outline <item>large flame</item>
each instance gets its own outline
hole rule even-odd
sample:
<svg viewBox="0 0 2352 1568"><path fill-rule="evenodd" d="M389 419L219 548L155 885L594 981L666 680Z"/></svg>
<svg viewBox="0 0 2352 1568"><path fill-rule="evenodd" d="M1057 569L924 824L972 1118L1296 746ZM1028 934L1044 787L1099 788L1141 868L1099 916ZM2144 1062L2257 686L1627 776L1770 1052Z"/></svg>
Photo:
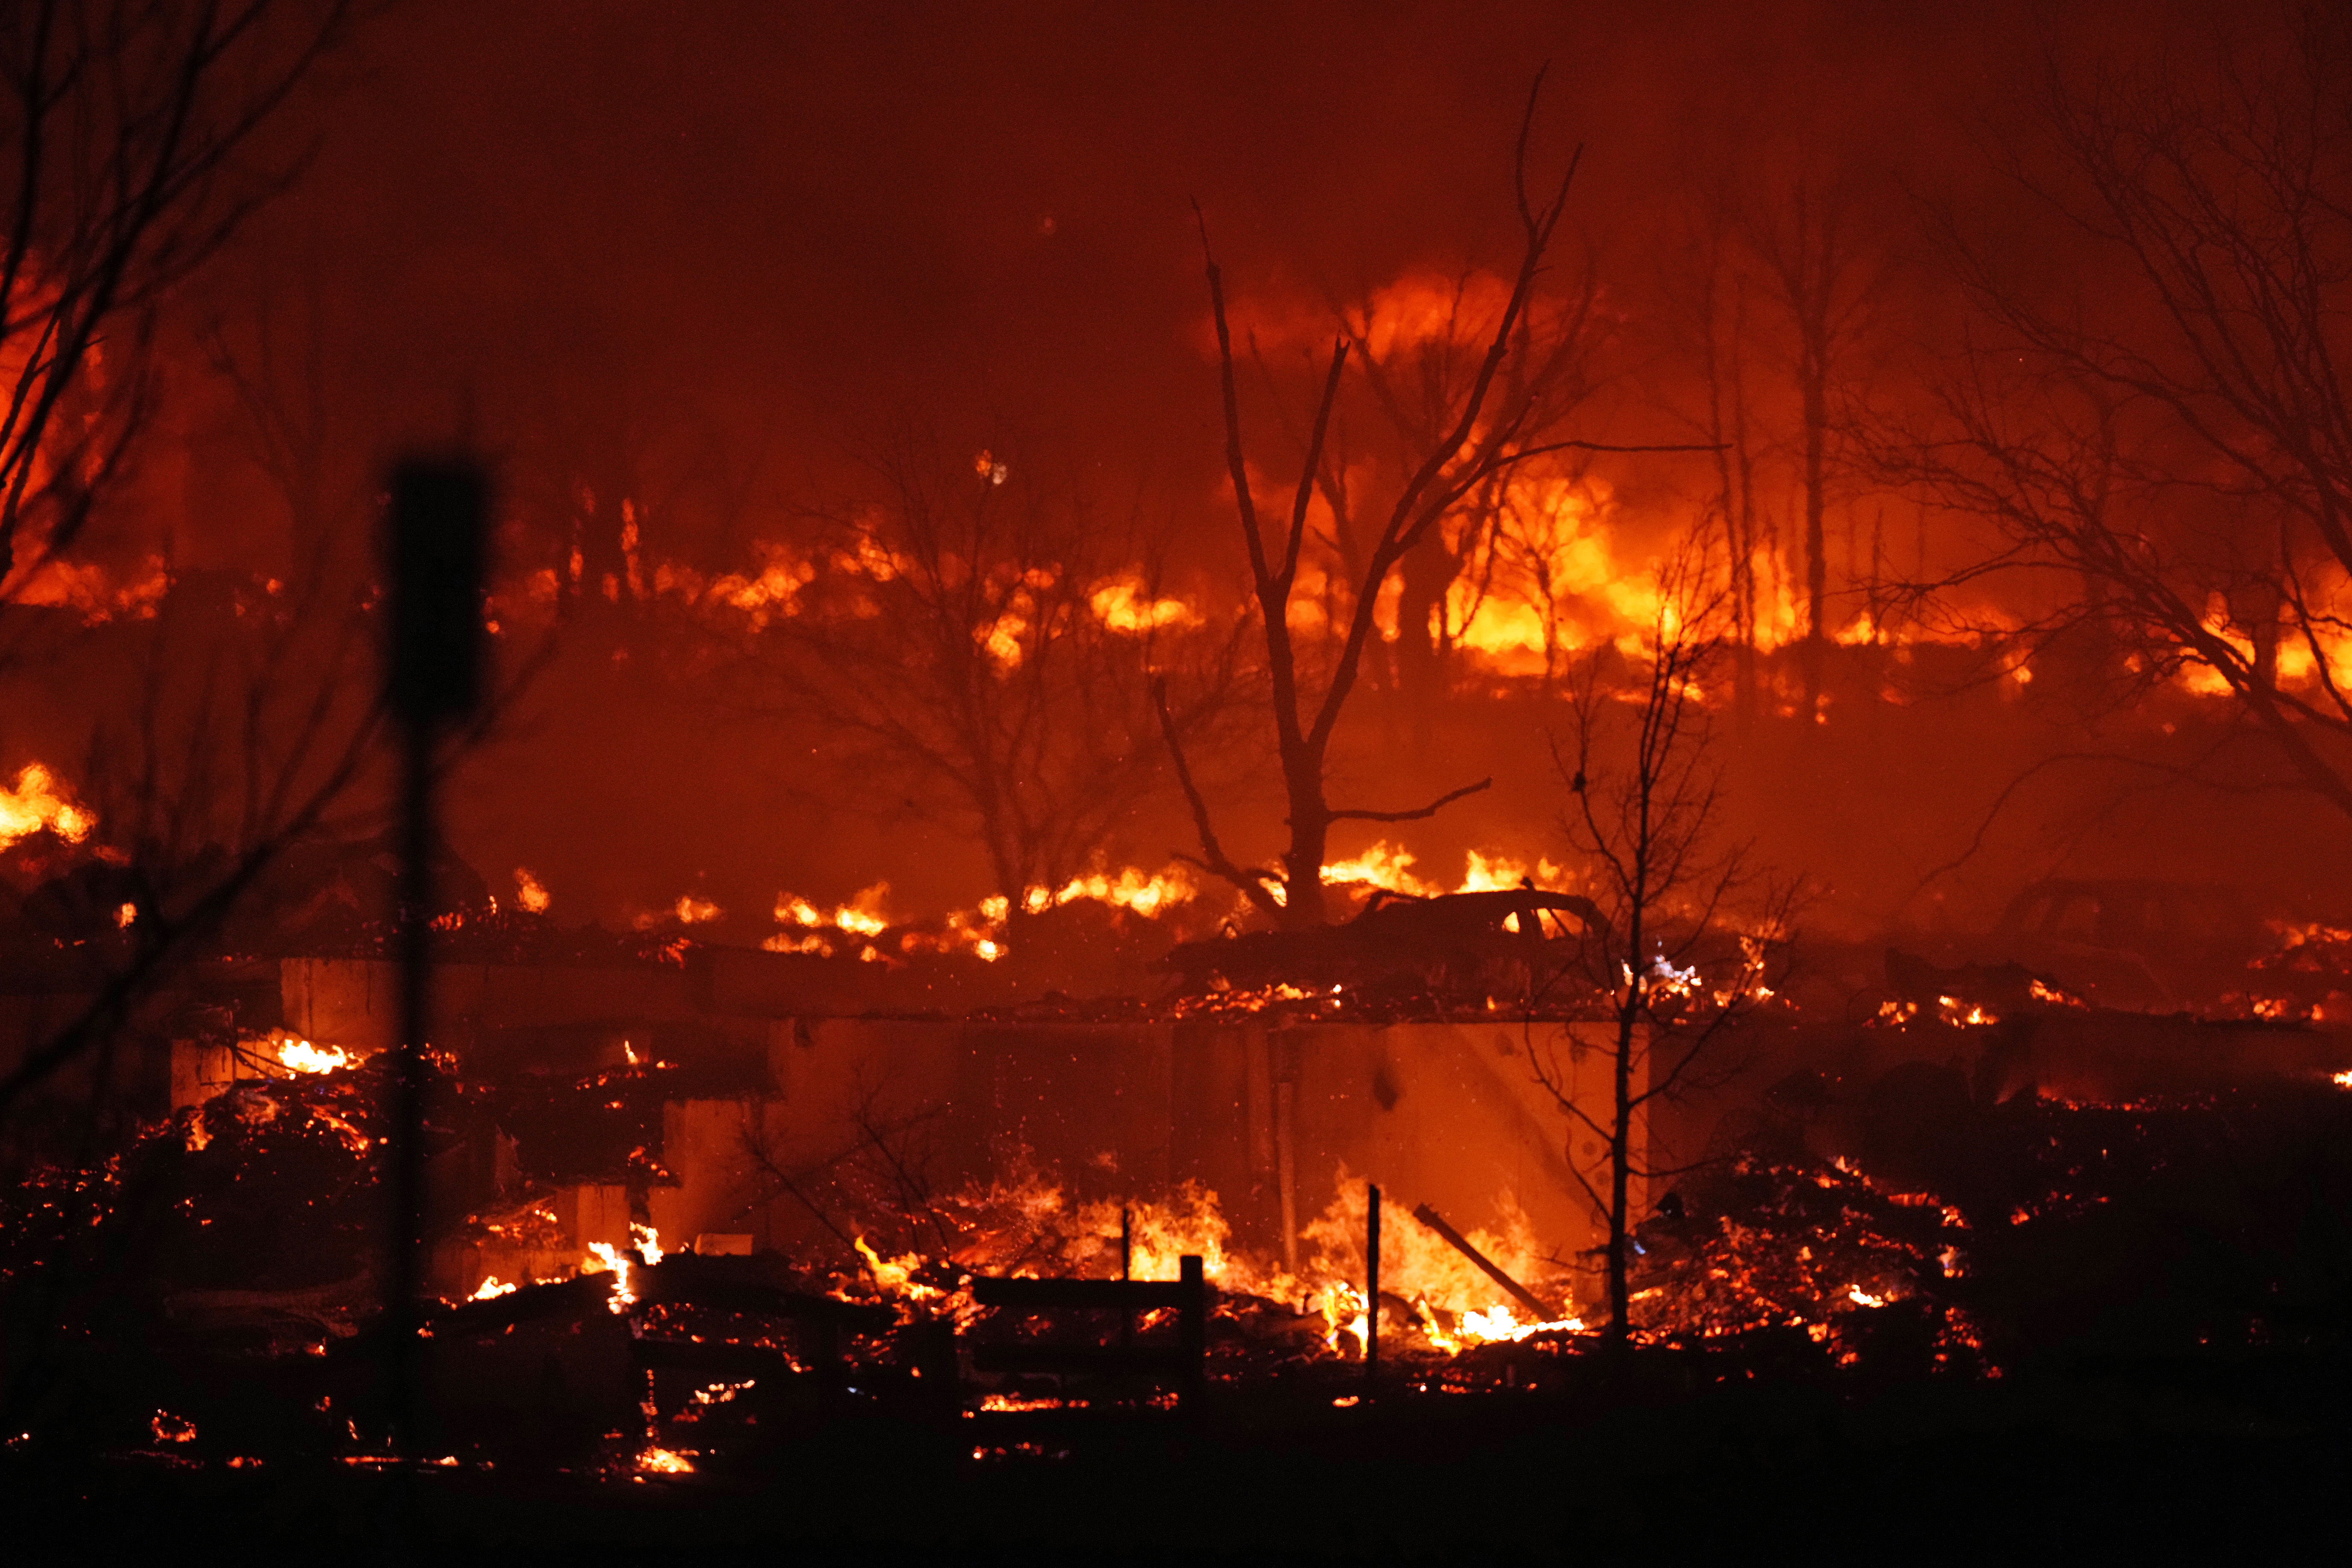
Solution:
<svg viewBox="0 0 2352 1568"><path fill-rule="evenodd" d="M1328 862L1323 871L1326 885L1368 887L1424 899L1447 893L1514 889L1528 880L1544 887L1558 887L1565 875L1563 868L1542 857L1530 863L1501 852L1469 851L1464 874L1451 888L1423 877L1413 869L1418 860L1410 851L1381 839L1356 856Z"/></svg>
<svg viewBox="0 0 2352 1568"><path fill-rule="evenodd" d="M45 764L34 762L21 769L12 788L0 789L0 850L44 828L68 842L80 843L96 826L96 815L74 802L70 793Z"/></svg>
<svg viewBox="0 0 2352 1568"><path fill-rule="evenodd" d="M1334 1354L1361 1354L1370 1324L1363 1288L1366 1187L1343 1168L1335 1174L1337 1198L1302 1234L1302 1256L1297 1270L1234 1247L1216 1194L1189 1182L1153 1198L1074 1200L1060 1183L1025 1166L950 1197L948 1207L969 1220L972 1236L940 1270L916 1253L886 1259L860 1237L856 1247L866 1272L885 1293L914 1300L944 1294L918 1277L963 1270L1089 1276L1118 1269L1118 1246L1125 1237L1129 1277L1144 1280L1175 1280L1186 1255L1200 1257L1206 1280L1226 1292L1282 1303L1324 1322L1324 1347ZM1538 1297L1560 1301L1559 1312L1538 1322L1487 1274L1434 1232L1400 1212L1382 1228L1382 1294L1412 1303L1416 1345L1449 1356L1473 1344L1523 1339L1544 1330L1572 1331L1580 1328L1556 1267L1537 1243L1526 1216L1506 1194L1499 1201L1502 1230L1470 1229L1465 1239Z"/></svg>
<svg viewBox="0 0 2352 1568"><path fill-rule="evenodd" d="M277 1048L278 1060L285 1067L295 1073L319 1075L342 1070L351 1066L353 1059L342 1047L319 1047L305 1039L290 1038L280 1042Z"/></svg>
<svg viewBox="0 0 2352 1568"><path fill-rule="evenodd" d="M1166 595L1153 596L1140 577L1131 574L1111 578L1096 588L1089 597L1089 607L1099 621L1113 631L1140 633L1165 628L1198 626L1203 621L1198 609L1182 598Z"/></svg>

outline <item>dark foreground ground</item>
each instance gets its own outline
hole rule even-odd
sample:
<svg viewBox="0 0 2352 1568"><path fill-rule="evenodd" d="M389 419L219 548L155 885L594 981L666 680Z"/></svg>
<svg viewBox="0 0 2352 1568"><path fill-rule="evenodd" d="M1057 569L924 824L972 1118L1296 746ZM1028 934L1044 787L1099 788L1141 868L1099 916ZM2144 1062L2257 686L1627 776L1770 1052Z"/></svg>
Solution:
<svg viewBox="0 0 2352 1568"><path fill-rule="evenodd" d="M2277 1346L2158 1361L2078 1361L2010 1369L2003 1377L1868 1388L1748 1377L1718 1358L1651 1354L1613 1376L1589 1366L1565 1393L1400 1396L1349 1410L1268 1394L1244 1409L1210 1400L1195 1417L979 1416L948 1426L836 1424L747 1477L602 1478L447 1469L404 1480L334 1463L194 1469L148 1458L50 1467L20 1453L0 1468L0 1499L14 1561L557 1563L709 1561L845 1562L1571 1562L1738 1560L1763 1553L1905 1563L1998 1554L2004 1560L2246 1559L2336 1539L2352 1469L2352 1361Z"/></svg>
<svg viewBox="0 0 2352 1568"><path fill-rule="evenodd" d="M1340 1407L1363 1388L1360 1367L1326 1358L1286 1361L1247 1315L1212 1321L1206 1394L1191 1409L962 1414L910 1377L845 1403L811 1406L789 1387L712 1407L700 1473L663 1476L614 1468L637 1406L635 1383L577 1415L567 1457L432 1468L411 1478L341 1462L320 1435L338 1431L372 1367L362 1342L272 1355L193 1337L145 1298L105 1299L67 1335L20 1289L16 1317L0 1313L0 1363L47 1391L34 1437L0 1429L0 1563L2333 1561L2352 1478L2352 1096L2328 1079L2114 1105L1979 1092L1957 1068L1913 1063L1844 1097L1767 1095L1743 1152L1683 1184L1637 1231L1644 1260L1635 1280L1681 1348L1645 1346L1622 1362L1584 1339L1391 1361L1379 1399ZM281 1251L312 1233L294 1227L315 1187L247 1183L191 1244L217 1251L231 1217L268 1226ZM559 1404L530 1377L439 1384L445 1396L483 1394L495 1428ZM630 1331L607 1308L603 1284L545 1286L583 1299L582 1321L625 1350ZM82 1248L27 1277L70 1287L92 1278ZM1476 1392L1423 1393L1416 1382L1452 1375ZM452 1452L513 1455L530 1446L452 1443ZM163 1409L188 1420L188 1441L167 1438Z"/></svg>

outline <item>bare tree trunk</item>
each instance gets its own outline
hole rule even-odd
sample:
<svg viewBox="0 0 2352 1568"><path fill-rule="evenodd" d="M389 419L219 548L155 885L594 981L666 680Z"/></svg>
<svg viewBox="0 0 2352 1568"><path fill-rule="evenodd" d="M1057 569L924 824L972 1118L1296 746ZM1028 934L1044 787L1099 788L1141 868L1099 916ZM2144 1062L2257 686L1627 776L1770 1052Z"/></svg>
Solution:
<svg viewBox="0 0 2352 1568"><path fill-rule="evenodd" d="M1717 483L1717 502L1724 522L1734 647L1735 720L1744 731L1751 724L1757 710L1756 674L1757 595L1754 556L1757 545L1752 480L1752 456L1748 448L1744 377L1744 298L1737 295L1727 328L1717 305L1717 279L1710 273L1702 327L1704 370L1707 391L1707 437L1713 447Z"/></svg>
<svg viewBox="0 0 2352 1568"><path fill-rule="evenodd" d="M1613 1063L1610 1157L1611 1183L1608 1210L1607 1291L1610 1315L1605 1337L1611 1347L1622 1350L1630 1338L1630 1194L1633 1158L1632 1133L1635 1105L1632 1086L1636 1036L1642 1006L1639 973L1637 969L1625 1004L1619 1011ZM1631 947L1639 952L1638 916Z"/></svg>
<svg viewBox="0 0 2352 1568"><path fill-rule="evenodd" d="M1428 717L1444 691L1446 647L1438 621L1448 593L1462 566L1449 547L1441 529L1433 529L1400 563L1394 650L1398 693L1407 706L1417 738L1426 740Z"/></svg>
<svg viewBox="0 0 2352 1568"><path fill-rule="evenodd" d="M1332 813L1324 795L1322 758L1309 754L1303 743L1284 758L1289 808L1288 845L1282 858L1286 884L1283 925L1295 931L1326 923L1328 904L1321 871L1327 858Z"/></svg>
<svg viewBox="0 0 2352 1568"><path fill-rule="evenodd" d="M1833 189L1825 195L1800 184L1789 195L1790 223L1785 231L1776 224L1761 226L1753 242L1773 282L1795 340L1792 370L1801 405L1801 473L1806 607L1802 650L1804 697L1809 719L1819 714L1829 637L1824 521L1829 479L1830 384L1841 355L1852 340L1874 286L1871 278L1856 278L1856 258L1843 225L1851 195Z"/></svg>
<svg viewBox="0 0 2352 1568"><path fill-rule="evenodd" d="M1322 922L1327 906L1321 877L1330 826L1343 819L1390 823L1426 818L1448 803L1492 784L1490 779L1453 791L1424 806L1395 812L1332 806L1325 780L1329 744L1361 672L1365 651L1379 643L1375 609L1385 581L1466 497L1541 452L1592 444L1572 441L1536 445L1528 428L1540 412L1529 400L1512 402L1496 391L1526 341L1517 331L1530 307L1576 172L1574 157L1539 206L1528 189L1526 157L1542 79L1539 75L1523 119L1513 174L1525 247L1511 294L1469 384L1400 488L1367 549L1340 641L1318 698L1306 692L1288 619L1313 497L1329 483L1323 459L1351 347L1346 334L1337 339L1284 525L1269 531L1262 521L1244 453L1232 337L1222 278L1202 218L1201 237L1218 348L1227 468L1266 654L1274 723L1289 811L1288 843L1280 858L1282 889L1278 899L1265 871L1244 868L1225 855L1181 750L1161 686L1157 692L1162 728L1202 842L1196 864L1236 887L1258 908L1293 930Z"/></svg>
<svg viewBox="0 0 2352 1568"><path fill-rule="evenodd" d="M1803 324L1807 340L1801 356L1804 454L1804 541L1807 594L1804 663L1805 703L1809 718L1817 711L1823 683L1827 640L1826 608L1827 568L1823 524L1825 443L1828 422L1824 331L1817 338L1812 321Z"/></svg>
<svg viewBox="0 0 2352 1568"><path fill-rule="evenodd" d="M152 355L158 302L205 265L248 216L292 178L291 169L260 176L239 165L263 128L350 29L352 5L335 0L298 11L271 0L233 5L88 5L70 0L16 0L0 22L0 165L10 173L0 204L0 580L9 576L27 551L52 555L69 547L105 489L128 470L131 446L149 426L157 395Z"/></svg>

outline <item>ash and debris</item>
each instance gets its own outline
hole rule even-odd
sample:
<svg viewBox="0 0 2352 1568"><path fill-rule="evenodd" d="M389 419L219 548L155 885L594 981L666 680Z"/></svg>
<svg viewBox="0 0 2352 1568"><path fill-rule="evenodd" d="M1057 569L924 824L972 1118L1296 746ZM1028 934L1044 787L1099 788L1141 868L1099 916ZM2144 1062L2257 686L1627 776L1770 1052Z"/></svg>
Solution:
<svg viewBox="0 0 2352 1568"><path fill-rule="evenodd" d="M912 950L894 959L729 946L673 923L617 934L492 904L487 896L436 922L440 954L452 964L652 973L678 984L684 1012L656 1017L455 1026L435 1057L427 1153L443 1207L429 1217L438 1257L502 1259L482 1291L436 1320L433 1357L446 1451L484 1462L677 1475L726 1471L859 1410L923 1423L1168 1408L1166 1382L974 1373L969 1352L1017 1331L971 1298L974 1276L1115 1279L1122 1208L1142 1273L1166 1279L1183 1252L1211 1264L1205 1374L1212 1399L1346 1405L1361 1385L1365 1327L1375 1315L1397 1394L1496 1394L1568 1387L1593 1353L1597 1259L1522 1246L1510 1267L1561 1304L1559 1321L1479 1329L1462 1300L1395 1276L1371 1304L1344 1245L1288 1269L1234 1247L1212 1193L1168 1181L1137 1194L1113 1173L1064 1190L1006 1152L994 1181L935 1188L876 1130L823 1169L774 1172L826 1213L829 1239L745 1256L693 1254L691 1236L614 1243L592 1264L582 1194L601 1192L623 1238L641 1228L648 1196L682 1180L667 1142L674 1107L779 1098L769 1055L806 1043L806 975L821 975L835 1016L956 1018L978 1026L1244 1023L1264 1026L1593 1017L1602 999L1572 984L1573 931L1531 943L1471 904L1454 936L1405 963L1381 946L1400 927L1453 919L1442 900L1316 940L1304 960L1280 942L1199 941L1165 965L1171 928L1127 910L1051 910L1036 961ZM1770 1374L1848 1390L1907 1380L1985 1381L2057 1356L2186 1356L2268 1344L2352 1348L2352 1096L2332 1082L2352 935L2301 925L2229 971L2231 982L2167 1015L2131 1010L2031 954L1895 955L1829 1001L1782 995L1748 1020L1749 1047L1785 1066L1635 1229L1635 1354L1689 1357L1714 1380ZM192 1464L383 1453L385 1424L375 1384L385 1069L363 1053L330 1070L285 1072L266 1058L289 1041L279 959L382 959L391 927L364 914L383 858L364 845L334 859L327 891L225 931L134 1024L126 1054L236 1058L227 1080L184 1106L134 1072L108 1118L16 1121L13 1182L0 1196L1 1365L33 1441ZM119 968L137 937L106 910L121 886L57 847L37 846L35 893L0 933L8 974L58 991ZM1017 1330L1033 1338L1167 1341L1169 1310L1107 1325L1099 1312L1045 1313ZM1125 976L1124 994L1055 988L1041 973Z"/></svg>

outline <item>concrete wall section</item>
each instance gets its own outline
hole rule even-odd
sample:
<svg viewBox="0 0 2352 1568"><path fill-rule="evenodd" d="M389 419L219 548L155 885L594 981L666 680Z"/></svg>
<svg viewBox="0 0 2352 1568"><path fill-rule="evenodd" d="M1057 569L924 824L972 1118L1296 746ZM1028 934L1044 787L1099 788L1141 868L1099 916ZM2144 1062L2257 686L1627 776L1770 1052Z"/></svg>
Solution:
<svg viewBox="0 0 2352 1568"><path fill-rule="evenodd" d="M1606 1120L1609 1085L1604 1028L1598 1025L1321 1026L1277 1030L1232 1041L1209 1039L1198 1066L1206 1080L1190 1099L1194 1112L1228 1107L1242 1126L1196 1128L1197 1177L1222 1193L1252 1194L1252 1202L1226 1204L1239 1239L1275 1250L1335 1202L1339 1177L1381 1184L1389 1201L1407 1207L1428 1203L1460 1228L1501 1228L1507 1206L1515 1202L1548 1246L1565 1252L1598 1244L1596 1217L1569 1166L1571 1119L1537 1079L1530 1057L1540 1051L1586 1112ZM1577 1164L1605 1184L1601 1148L1579 1139ZM1646 1129L1636 1122L1637 1163L1646 1164ZM1635 1183L1634 1212L1646 1213L1646 1193Z"/></svg>
<svg viewBox="0 0 2352 1568"><path fill-rule="evenodd" d="M1276 1256L1333 1201L1339 1173L1380 1182L1398 1205L1431 1204L1461 1228L1500 1227L1509 1204L1525 1212L1547 1245L1563 1252L1597 1244L1594 1217L1569 1167L1570 1120L1537 1079L1530 1053L1540 1051L1587 1111L1605 1120L1609 1082L1602 1028L1553 1025L1322 1026L1270 1031L1255 1023L1101 1026L887 1020L803 1020L778 1028L770 1047L772 1099L677 1101L666 1110L664 1161L679 1184L653 1193L653 1223L668 1242L703 1233L753 1233L761 1247L839 1248L821 1207L782 1188L780 1172L811 1198L879 1130L933 1192L993 1179L1023 1155L1079 1192L1152 1196L1186 1179L1214 1191L1238 1243ZM1574 1158L1599 1175L1598 1148L1580 1145ZM1637 1152L1646 1163L1646 1129L1636 1128ZM1646 1213L1647 1195L1636 1183L1635 1212Z"/></svg>
<svg viewBox="0 0 2352 1568"><path fill-rule="evenodd" d="M1163 1190L1170 1180L1173 1075L1172 1026L1166 1025L1101 1026L972 1024L963 1030L957 1116L971 1140L992 1145L991 1152L1025 1150L1044 1166L1066 1171L1087 1170L1138 1194Z"/></svg>
<svg viewBox="0 0 2352 1568"><path fill-rule="evenodd" d="M665 1247L685 1247L705 1233L751 1234L757 1246L763 1238L775 1186L761 1163L779 1142L785 1120L781 1103L753 1100L692 1100L667 1103L663 1111L664 1163L679 1181L676 1186L655 1186L648 1194L649 1220Z"/></svg>
<svg viewBox="0 0 2352 1568"><path fill-rule="evenodd" d="M697 1017L685 971L651 966L613 967L448 963L436 966L430 1004L435 1028L542 1027L616 1019L684 1019ZM289 1029L311 1041L372 1053L394 1045L398 1029L398 965L382 961L305 958L283 961L280 992Z"/></svg>

